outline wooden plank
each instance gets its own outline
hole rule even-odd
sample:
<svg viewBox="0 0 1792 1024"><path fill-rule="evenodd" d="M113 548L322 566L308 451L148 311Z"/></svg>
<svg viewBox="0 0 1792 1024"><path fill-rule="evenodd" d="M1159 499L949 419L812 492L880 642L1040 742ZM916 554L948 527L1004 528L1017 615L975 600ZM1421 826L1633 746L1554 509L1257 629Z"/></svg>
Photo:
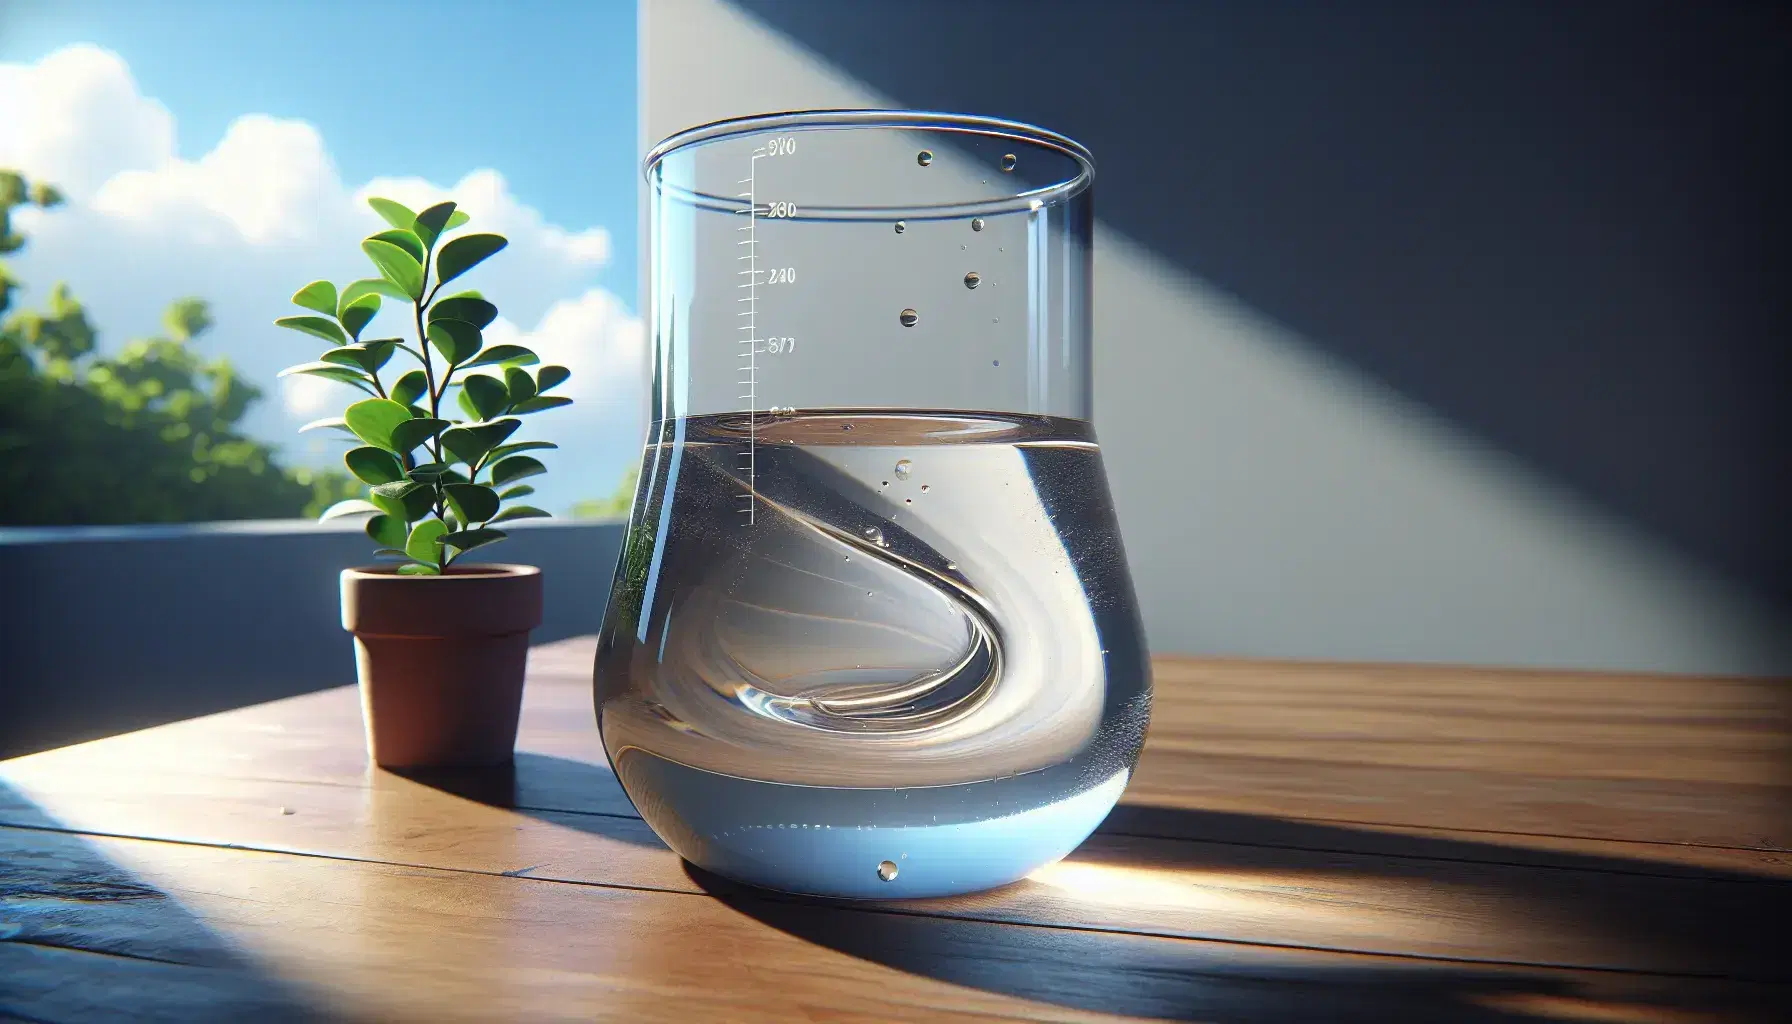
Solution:
<svg viewBox="0 0 1792 1024"><path fill-rule="evenodd" d="M1063 863L993 893L901 904L906 913L1486 962L1660 971L1766 979L1792 977L1772 938L1792 913L1792 881L1746 872L1657 864L1610 854L1509 851L1489 842L1384 836L1396 849L1356 853L1299 848L1370 846L1374 834L1288 822L1296 830L1284 847L1099 835ZM0 823L302 853L400 864L681 892L703 891L676 859L636 817L512 810L498 775L465 772L423 781L382 773L368 776L366 788L182 776L67 771L41 781L34 773L14 773L0 790Z"/></svg>
<svg viewBox="0 0 1792 1024"><path fill-rule="evenodd" d="M1387 833L1491 844L1501 858L1510 850L1584 852L1603 857L1613 848L1581 839L1625 843L1620 858L1792 875L1785 821L1792 808L1792 787L1773 783L1766 742L1749 732L1765 730L1792 748L1792 734L1779 729L1770 705L1783 695L1784 683L1632 677L1634 706L1621 704L1610 677L1483 670L1212 662L1159 658L1159 695L1151 735L1137 775L1104 832L1284 844L1287 818L1318 823L1311 837L1361 851L1355 840L1367 834L1384 851ZM1580 687L1622 706L1614 713L1655 723L1642 753L1610 756L1611 776L1556 774L1528 748L1502 754L1501 736L1521 729L1499 713L1477 718L1487 737L1478 767L1450 766L1412 746L1412 764L1360 763L1311 758L1315 737L1291 727L1274 750L1253 739L1255 754L1211 753L1207 747L1247 724L1261 734L1280 725L1290 704L1309 707L1314 690L1338 702L1373 701L1383 680L1401 694L1396 718L1364 720L1354 727L1394 745L1433 715L1425 701L1513 705L1512 714L1535 715L1534 707L1571 707ZM360 745L360 709L352 688L271 703L0 763L0 774L30 771L40 780L79 765L85 772L161 772L363 786L369 773ZM529 808L631 815L634 811L607 768L594 726L590 698L591 639L577 638L533 650L520 744L533 766L517 778L514 803ZM1669 764L1682 749L1705 750L1684 779L1647 777L1638 766L1652 757ZM1250 702L1212 696L1211 676L1263 694ZM1709 682L1708 728L1686 707ZM1507 689L1511 697L1485 697L1482 691ZM1759 719L1758 726L1737 726L1737 717Z"/></svg>
<svg viewBox="0 0 1792 1024"><path fill-rule="evenodd" d="M1792 844L1792 712L1792 685L1783 680L1634 676L1422 666L1351 666L1168 658L1155 661L1159 685L1150 741L1126 800L1129 806L1162 810L1209 810L1368 823L1786 851Z"/></svg>
<svg viewBox="0 0 1792 1024"><path fill-rule="evenodd" d="M0 912L11 927L10 942L0 943L0 1013L42 1021L114 1016L226 1019L249 1007L268 1017L464 1020L520 1019L717 1020L1161 1019L1506 1020L1538 1015L1617 1021L1762 1020L1789 995L1785 987L1601 972L1499 968L924 917L863 907L828 907L727 891L714 898L135 840L83 839L59 833L0 828Z"/></svg>

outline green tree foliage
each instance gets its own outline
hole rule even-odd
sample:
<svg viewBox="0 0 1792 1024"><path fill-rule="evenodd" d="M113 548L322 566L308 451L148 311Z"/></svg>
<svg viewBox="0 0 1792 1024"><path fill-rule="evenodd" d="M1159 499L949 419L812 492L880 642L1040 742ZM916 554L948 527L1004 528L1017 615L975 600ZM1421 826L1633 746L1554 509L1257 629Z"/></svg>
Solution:
<svg viewBox="0 0 1792 1024"><path fill-rule="evenodd" d="M626 519L630 514L639 481L639 466L631 466L624 474L614 492L606 498L584 499L575 502L570 511L571 518L581 520L604 519Z"/></svg>
<svg viewBox="0 0 1792 1024"><path fill-rule="evenodd" d="M327 345L314 361L293 366L281 373L317 376L353 387L365 395L338 417L307 426L340 430L361 442L343 457L348 470L368 486L367 497L341 501L324 512L323 518L365 514L367 535L380 545L375 556L402 561L396 571L408 575L439 575L465 553L507 538L496 524L549 514L521 501L534 492L523 480L545 472L545 466L530 453L556 448L551 442L515 440L521 416L570 405L571 399L545 394L571 377L566 367L538 364L538 355L521 345L487 345L482 332L497 318L498 308L474 290L440 297L444 285L505 248L506 238L485 232L445 237L467 223L469 216L447 201L416 213L396 201L373 197L368 204L392 226L362 241L361 248L379 275L342 286L318 279L297 290L291 301L309 313L279 318L275 323ZM362 333L387 299L398 302L415 331L413 338L362 339ZM387 378L380 376L397 352L406 355L414 367Z"/></svg>
<svg viewBox="0 0 1792 1024"><path fill-rule="evenodd" d="M65 283L54 285L43 308L12 311L19 284L0 261L0 524L27 525L177 522L311 515L351 491L344 475L280 467L270 447L243 436L237 424L261 394L223 359L203 360L189 344L212 325L205 302L189 297L168 306L159 335L131 341L112 358L96 354L96 335L84 309ZM49 210L62 202L55 188L0 170L0 254L18 251L26 242L12 227L12 213L26 204Z"/></svg>

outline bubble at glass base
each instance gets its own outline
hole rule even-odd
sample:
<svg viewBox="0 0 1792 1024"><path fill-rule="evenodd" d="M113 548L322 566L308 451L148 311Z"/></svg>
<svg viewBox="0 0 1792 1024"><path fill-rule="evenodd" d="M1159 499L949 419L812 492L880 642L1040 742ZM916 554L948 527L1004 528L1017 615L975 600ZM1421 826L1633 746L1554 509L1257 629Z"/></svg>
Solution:
<svg viewBox="0 0 1792 1024"><path fill-rule="evenodd" d="M721 413L664 425L644 454L643 477L595 667L600 728L613 766L644 819L687 861L739 881L788 891L852 898L925 897L978 890L1010 882L1065 855L1091 833L1120 797L1141 746L1151 698L1143 641L1097 446L1085 422L1022 414L801 410L778 418ZM738 439L749 430L758 437L754 524L738 513ZM942 486L914 505L880 484L904 461Z"/></svg>

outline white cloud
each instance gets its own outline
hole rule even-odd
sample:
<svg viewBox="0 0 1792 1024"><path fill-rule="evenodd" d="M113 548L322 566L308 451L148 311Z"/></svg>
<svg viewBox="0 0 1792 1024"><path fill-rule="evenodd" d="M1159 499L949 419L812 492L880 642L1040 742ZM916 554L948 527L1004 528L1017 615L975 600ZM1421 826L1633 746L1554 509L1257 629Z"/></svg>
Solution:
<svg viewBox="0 0 1792 1024"><path fill-rule="evenodd" d="M19 276L34 287L19 298L27 304L41 299L53 281L66 280L86 304L107 349L157 329L162 308L174 297L195 294L211 302L216 324L203 347L228 356L269 394L247 421L252 433L286 447L290 458L321 462L336 456L313 435L295 438L295 425L338 408L353 393L323 381L274 381L280 367L312 357L319 344L270 324L275 317L294 312L287 299L297 287L320 276L341 283L375 273L358 250L358 239L385 226L364 202L369 195L387 196L418 209L450 197L473 217L473 228L505 234L509 248L464 277L504 311L491 336L524 343L575 371L564 392L578 401L572 408L535 416L530 432L559 442L563 449L540 491L551 506L609 492L628 461L637 457L641 435L642 345L640 324L619 298L592 285L592 277L610 258L610 237L600 226L576 230L551 223L512 192L497 169L476 170L447 187L413 177L380 178L352 187L342 182L319 131L305 122L246 112L210 151L190 161L176 153L173 117L164 106L140 94L126 64L115 54L84 44L59 51L31 65L0 63L0 165L61 186L72 201L57 211L15 215L31 244L14 258ZM388 311L369 329L377 335L402 333L402 319Z"/></svg>
<svg viewBox="0 0 1792 1024"><path fill-rule="evenodd" d="M0 122L0 165L27 168L56 182L74 198L87 198L103 181L123 171L153 167L165 162L173 150L174 120L163 105L139 95L127 68L115 55L91 46L73 46L47 56L34 65L0 64L0 110L7 114Z"/></svg>

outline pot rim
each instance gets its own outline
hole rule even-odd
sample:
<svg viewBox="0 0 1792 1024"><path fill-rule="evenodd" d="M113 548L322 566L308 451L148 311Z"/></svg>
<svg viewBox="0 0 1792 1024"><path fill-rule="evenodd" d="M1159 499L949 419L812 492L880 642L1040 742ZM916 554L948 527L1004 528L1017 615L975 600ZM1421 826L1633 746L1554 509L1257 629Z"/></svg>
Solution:
<svg viewBox="0 0 1792 1024"><path fill-rule="evenodd" d="M422 581L475 580L506 579L541 575L540 568L532 565L505 563L477 563L465 567L451 566L446 573L427 575L402 575L397 572L397 565L366 565L349 567L342 570L343 579L364 579Z"/></svg>

